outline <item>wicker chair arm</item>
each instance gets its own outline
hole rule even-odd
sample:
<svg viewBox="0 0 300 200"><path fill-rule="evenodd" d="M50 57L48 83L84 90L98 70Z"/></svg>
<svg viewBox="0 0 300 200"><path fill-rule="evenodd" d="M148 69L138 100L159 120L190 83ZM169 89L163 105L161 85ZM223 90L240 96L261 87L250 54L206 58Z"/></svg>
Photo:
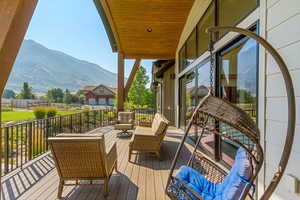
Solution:
<svg viewBox="0 0 300 200"><path fill-rule="evenodd" d="M204 200L204 199L187 185L179 179L176 177L171 177L173 183L175 181L179 183L183 187L187 190L197 198L200 200ZM185 195L184 196L188 199L192 200L192 198L182 189L184 188L177 188L182 191L180 192Z"/></svg>
<svg viewBox="0 0 300 200"><path fill-rule="evenodd" d="M147 149L156 148L157 145L159 145L159 137L152 135L135 134L133 137L132 141L130 145L135 148Z"/></svg>
<svg viewBox="0 0 300 200"><path fill-rule="evenodd" d="M149 121L140 121L139 124L139 126L146 127L151 127L152 123Z"/></svg>
<svg viewBox="0 0 300 200"><path fill-rule="evenodd" d="M110 172L111 172L117 159L117 153L116 142L113 142L111 146L108 148L108 152L106 152L106 163L107 171Z"/></svg>
<svg viewBox="0 0 300 200"><path fill-rule="evenodd" d="M158 140L158 136L154 135L145 134L141 133L135 133L134 136L134 140L141 139L154 140Z"/></svg>

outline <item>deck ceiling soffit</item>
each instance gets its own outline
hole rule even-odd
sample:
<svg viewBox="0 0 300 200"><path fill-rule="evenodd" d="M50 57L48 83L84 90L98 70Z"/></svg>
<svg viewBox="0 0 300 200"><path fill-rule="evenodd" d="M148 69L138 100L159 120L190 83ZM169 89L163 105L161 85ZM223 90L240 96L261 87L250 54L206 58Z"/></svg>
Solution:
<svg viewBox="0 0 300 200"><path fill-rule="evenodd" d="M94 0L100 2L108 22L110 29L117 47L116 51L124 53L125 58L161 59L170 59L174 58L179 39L191 8L194 2L194 0L132 0Z"/></svg>

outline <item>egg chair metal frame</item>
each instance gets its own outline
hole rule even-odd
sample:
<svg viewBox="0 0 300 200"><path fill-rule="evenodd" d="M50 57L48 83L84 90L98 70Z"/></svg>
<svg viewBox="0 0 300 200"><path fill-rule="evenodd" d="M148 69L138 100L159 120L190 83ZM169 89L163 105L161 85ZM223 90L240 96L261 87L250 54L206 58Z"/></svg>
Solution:
<svg viewBox="0 0 300 200"><path fill-rule="evenodd" d="M180 153L185 143L192 124L196 123L202 127L201 134L196 143L192 154L187 164L189 166L194 167L192 163L196 163L201 166L195 169L200 172L204 170L207 172L205 178L216 183L221 183L226 175L226 172L216 163L207 158L203 153L199 152L198 148L205 132L208 131L214 134L230 140L242 147L246 150L254 166L254 170L250 182L254 183L262 166L263 160L263 151L259 141L260 135L258 129L253 127L254 122L246 113L236 106L227 101L208 94L200 102L196 108L188 124L171 166L166 189L166 193L173 199L179 199L170 192L170 186L173 186L174 181L179 182L186 189L178 188L184 197L183 199L192 199L188 193L199 199L203 199L201 197L174 176L173 176L176 164ZM288 122L286 138L278 168L273 176L272 180L260 198L262 200L266 200L270 198L278 185L283 175L289 160L294 140L295 128L296 110L295 95L292 80L286 64L282 58L272 45L260 36L246 29L228 26L222 27L211 27L206 30L210 35L211 40L213 34L222 31L235 32L253 39L263 46L266 50L274 59L278 65L284 79L288 103ZM238 131L245 135L252 143L252 147L243 144L238 140L215 128L208 128L207 125L208 121L211 117L220 122L227 124ZM250 188L248 187L242 197L244 200L248 194L252 199L254 196L249 194ZM223 109L228 109L240 116L232 116ZM199 121L199 114L206 117ZM212 49L212 43L210 43L210 49ZM249 123L246 121L248 120L253 121ZM221 112L217 111L221 107ZM237 119L241 116L241 120Z"/></svg>

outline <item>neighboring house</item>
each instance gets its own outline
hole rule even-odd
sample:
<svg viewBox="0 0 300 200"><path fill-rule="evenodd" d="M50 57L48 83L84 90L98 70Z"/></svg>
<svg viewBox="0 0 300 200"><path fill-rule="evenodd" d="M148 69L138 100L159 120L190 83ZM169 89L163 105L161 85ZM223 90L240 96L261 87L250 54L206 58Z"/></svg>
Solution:
<svg viewBox="0 0 300 200"><path fill-rule="evenodd" d="M100 105L113 106L115 97L116 95L116 88L114 88L101 84L98 86L87 86L83 88L84 94L84 103L90 105Z"/></svg>

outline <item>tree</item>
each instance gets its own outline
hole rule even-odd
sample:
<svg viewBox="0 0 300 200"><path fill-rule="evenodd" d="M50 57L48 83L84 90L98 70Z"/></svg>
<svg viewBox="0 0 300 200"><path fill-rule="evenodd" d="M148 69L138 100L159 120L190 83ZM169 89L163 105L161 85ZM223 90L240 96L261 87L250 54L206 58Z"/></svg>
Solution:
<svg viewBox="0 0 300 200"><path fill-rule="evenodd" d="M8 89L5 89L3 93L3 97L2 95L3 98L12 99L16 97L16 93L12 90Z"/></svg>
<svg viewBox="0 0 300 200"><path fill-rule="evenodd" d="M149 82L149 78L146 73L146 69L144 67L140 66L136 74L132 84L128 93L128 102L130 102L132 104L143 107L151 107L152 105L152 91L148 88L146 87Z"/></svg>
<svg viewBox="0 0 300 200"><path fill-rule="evenodd" d="M252 96L250 91L248 91L245 89L238 89L237 92L237 98L239 99L239 103L243 103L250 104L254 103L254 99L255 100L253 96Z"/></svg>
<svg viewBox="0 0 300 200"><path fill-rule="evenodd" d="M67 89L66 89L64 94L63 101L64 103L69 104L72 102L72 96L69 90Z"/></svg>
<svg viewBox="0 0 300 200"><path fill-rule="evenodd" d="M47 93L47 98L52 101L56 103L61 103L63 102L64 94L63 90L59 88L54 88L50 90Z"/></svg>
<svg viewBox="0 0 300 200"><path fill-rule="evenodd" d="M22 88L20 93L18 94L18 98L23 99L34 99L34 96L32 92L32 89L27 82L24 82L23 84L23 88Z"/></svg>
<svg viewBox="0 0 300 200"><path fill-rule="evenodd" d="M76 96L79 98L79 102L77 103L84 104L84 91L83 90L79 90L76 92Z"/></svg>

